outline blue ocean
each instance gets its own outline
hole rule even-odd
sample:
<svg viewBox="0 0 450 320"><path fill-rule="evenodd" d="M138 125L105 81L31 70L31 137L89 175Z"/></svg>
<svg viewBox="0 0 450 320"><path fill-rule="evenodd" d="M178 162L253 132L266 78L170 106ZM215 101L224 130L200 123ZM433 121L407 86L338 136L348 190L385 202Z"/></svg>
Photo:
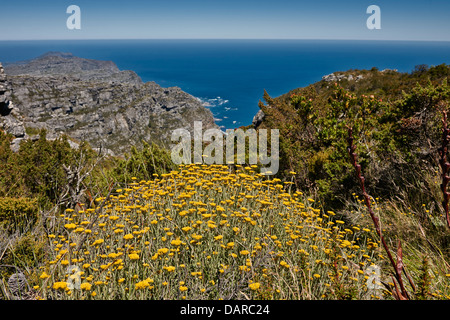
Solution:
<svg viewBox="0 0 450 320"><path fill-rule="evenodd" d="M154 81L164 87L176 86L198 98L213 112L217 124L225 129L248 125L258 110L258 101L262 99L264 88L273 98L291 90L321 80L322 76L337 71L345 71L351 69L368 69L375 67L381 69L396 69L401 72L409 72L418 64L436 65L444 63L450 64L450 42L363 41L327 40L99 40L53 41L0 41L0 62L9 62L30 59L49 51L70 52L79 57L102 60L113 60L121 70L133 70L145 81Z"/></svg>

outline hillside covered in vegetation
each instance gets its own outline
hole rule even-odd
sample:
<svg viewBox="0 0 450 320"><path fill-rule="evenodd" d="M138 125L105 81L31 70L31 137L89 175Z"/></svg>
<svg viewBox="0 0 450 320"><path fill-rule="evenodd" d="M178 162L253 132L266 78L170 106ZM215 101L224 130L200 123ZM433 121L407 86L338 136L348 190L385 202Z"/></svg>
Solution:
<svg viewBox="0 0 450 320"><path fill-rule="evenodd" d="M26 298L77 299L422 299L450 299L450 234L445 207L446 169L446 141L444 116L450 99L450 89L447 83L450 66L441 65L432 67L418 66L410 73L374 69L338 72L304 88L295 89L275 99L266 93L260 107L264 114L256 129L280 129L280 170L274 178L261 175L258 166L198 165L173 166L169 151L154 144L146 144L141 148L131 148L126 157L101 156L85 144L74 150L65 138L48 141L44 130L39 133L39 139L23 141L17 153L10 150L11 135L0 132L0 219L2 223L0 249L0 287L3 299ZM352 163L351 152L356 155L358 163ZM349 128L352 128L353 140L349 140Z"/></svg>

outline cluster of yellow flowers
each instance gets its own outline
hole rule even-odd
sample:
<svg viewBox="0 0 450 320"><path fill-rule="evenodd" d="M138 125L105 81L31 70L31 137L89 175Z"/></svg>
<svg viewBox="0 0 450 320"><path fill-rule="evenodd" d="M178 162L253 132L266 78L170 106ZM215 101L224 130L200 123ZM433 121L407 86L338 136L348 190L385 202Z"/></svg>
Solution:
<svg viewBox="0 0 450 320"><path fill-rule="evenodd" d="M224 165L181 165L178 170L157 177L149 181L135 181L108 197L96 199L97 208L69 209L56 218L62 230L59 234L49 235L54 254L41 274L40 295L45 298L57 295L69 299L204 299L237 298L243 293L258 298L288 299L333 297L335 284L358 286L361 293L367 292L366 281L370 276L366 271L370 264L382 261L375 233L365 226L349 226L332 212L315 208L319 203L297 191L290 192L291 183L260 175L254 167L240 167L234 172ZM75 278L67 271L76 269ZM105 200L104 206L98 206Z"/></svg>

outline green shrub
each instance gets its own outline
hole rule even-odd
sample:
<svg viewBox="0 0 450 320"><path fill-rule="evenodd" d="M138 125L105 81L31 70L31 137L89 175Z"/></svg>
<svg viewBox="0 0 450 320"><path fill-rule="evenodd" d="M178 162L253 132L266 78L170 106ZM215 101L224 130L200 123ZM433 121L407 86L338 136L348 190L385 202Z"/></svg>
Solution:
<svg viewBox="0 0 450 320"><path fill-rule="evenodd" d="M115 182L122 183L132 182L132 178L136 178L138 180L149 180L154 178L154 175L159 175L174 169L175 167L171 159L170 152L166 150L154 143L150 144L143 142L143 149L137 149L134 145L131 149L129 154L125 154L125 159L116 159L115 164L110 174Z"/></svg>
<svg viewBox="0 0 450 320"><path fill-rule="evenodd" d="M31 226L37 219L38 215L37 200L28 198L20 198L2 197L0 200L0 222L3 226L8 232L19 231Z"/></svg>
<svg viewBox="0 0 450 320"><path fill-rule="evenodd" d="M407 75L394 72L360 71L366 79L349 85L347 80L341 85L322 82L301 89L297 89L277 98L272 98L265 92L264 97L266 104L259 103L266 116L260 128L276 128L280 130L280 179L290 179L289 172L294 171L298 173L296 177L296 187L312 189L325 201L334 206L345 203L351 193L355 192L354 173L349 166L346 141L347 126L353 127L357 142L359 161L366 175L368 192L375 196L391 197L398 195L414 195L408 199L415 208L426 201L437 200L437 196L425 180L426 172L437 166L435 149L440 145L441 111L450 100L450 89L445 78L436 80L436 69L440 75L446 74L443 66L429 68L426 79L416 73ZM399 93L398 88L408 89ZM377 88L373 87L374 80L377 84ZM419 191L423 196L417 197ZM379 96L371 93L378 92Z"/></svg>
<svg viewBox="0 0 450 320"><path fill-rule="evenodd" d="M46 244L45 239L41 236L29 232L20 237L16 242L12 242L5 252L2 261L2 266L0 269L0 278L7 280L9 276L16 272L23 272L27 278L31 287L33 282L38 280L38 275L39 269L46 256Z"/></svg>
<svg viewBox="0 0 450 320"><path fill-rule="evenodd" d="M9 145L12 138L4 133L0 133L0 156L3 164L0 168L0 196L7 197L27 197L37 199L38 204L44 208L52 206L55 202L59 201L61 196L71 187L71 183L78 182L70 180L64 167L71 168L78 167L82 159L85 168L81 168L82 171L87 169L94 160L94 153L87 144L82 143L78 149L72 149L66 136L53 140L46 140L46 130L40 130L38 141L25 140L21 143L19 151L15 153L11 151Z"/></svg>

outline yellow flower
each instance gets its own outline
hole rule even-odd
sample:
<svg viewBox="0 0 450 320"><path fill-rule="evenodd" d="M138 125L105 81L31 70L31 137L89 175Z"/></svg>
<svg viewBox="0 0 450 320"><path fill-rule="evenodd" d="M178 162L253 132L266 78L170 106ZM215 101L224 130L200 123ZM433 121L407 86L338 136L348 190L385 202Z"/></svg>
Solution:
<svg viewBox="0 0 450 320"><path fill-rule="evenodd" d="M64 290L68 288L67 286L67 282L55 282L53 285L53 289L57 290L60 289Z"/></svg>
<svg viewBox="0 0 450 320"><path fill-rule="evenodd" d="M163 267L169 272L171 272L175 270L175 267L173 266L169 266L167 267Z"/></svg>
<svg viewBox="0 0 450 320"><path fill-rule="evenodd" d="M182 241L179 239L175 239L177 240L172 240L171 243L171 245L178 246L182 244Z"/></svg>
<svg viewBox="0 0 450 320"><path fill-rule="evenodd" d="M131 261L132 260L137 260L139 259L139 255L135 253L130 254L128 255Z"/></svg>
<svg viewBox="0 0 450 320"><path fill-rule="evenodd" d="M167 248L161 248L157 250L158 252L156 253L160 254L164 254L168 252L170 250Z"/></svg>
<svg viewBox="0 0 450 320"><path fill-rule="evenodd" d="M227 247L230 248L232 248L234 246L234 242L229 242L228 244L227 242Z"/></svg>
<svg viewBox="0 0 450 320"><path fill-rule="evenodd" d="M286 268L290 268L290 265L288 264L286 263L288 262L282 261L281 260L280 265L286 267Z"/></svg>
<svg viewBox="0 0 450 320"><path fill-rule="evenodd" d="M181 292L187 291L188 289L188 287L184 286L180 286L179 289Z"/></svg>
<svg viewBox="0 0 450 320"><path fill-rule="evenodd" d="M82 283L80 286L80 289L87 291L90 291L92 286L90 283L84 282L86 283Z"/></svg>
<svg viewBox="0 0 450 320"><path fill-rule="evenodd" d="M249 288L252 290L256 290L259 289L260 285L260 283L257 282L249 284Z"/></svg>
<svg viewBox="0 0 450 320"><path fill-rule="evenodd" d="M341 242L341 246L344 247L346 247L351 245L351 241L350 243L348 240L344 240Z"/></svg>
<svg viewBox="0 0 450 320"><path fill-rule="evenodd" d="M61 263L61 265L65 266L69 264L69 261L67 260L62 260Z"/></svg>
<svg viewBox="0 0 450 320"><path fill-rule="evenodd" d="M153 283L153 279L148 278L146 279L141 281L135 284L135 288L136 290L140 289L149 288L153 288L150 285L150 283Z"/></svg>
<svg viewBox="0 0 450 320"><path fill-rule="evenodd" d="M132 239L135 237L131 234L128 234L124 236L123 239L128 240Z"/></svg>
<svg viewBox="0 0 450 320"><path fill-rule="evenodd" d="M217 240L221 240L223 237L223 235L217 235L219 236L215 236L214 239Z"/></svg>
<svg viewBox="0 0 450 320"><path fill-rule="evenodd" d="M44 272L40 275L40 279L45 279L51 277L45 272Z"/></svg>
<svg viewBox="0 0 450 320"><path fill-rule="evenodd" d="M92 243L93 246L98 245L104 243L104 240L102 239L97 239L99 240L95 240L93 244Z"/></svg>
<svg viewBox="0 0 450 320"><path fill-rule="evenodd" d="M322 276L319 274L314 274L315 279L316 278L320 278Z"/></svg>
<svg viewBox="0 0 450 320"><path fill-rule="evenodd" d="M239 254L244 255L248 255L250 252L247 250L243 250L239 252L241 253Z"/></svg>
<svg viewBox="0 0 450 320"><path fill-rule="evenodd" d="M184 215L188 214L188 211L184 210L182 212L181 210L178 214L181 216L186 216Z"/></svg>
<svg viewBox="0 0 450 320"><path fill-rule="evenodd" d="M106 265L103 264L99 267L103 270L107 270L105 269L109 268L109 266L113 263L111 263Z"/></svg>
<svg viewBox="0 0 450 320"><path fill-rule="evenodd" d="M192 234L191 237L196 240L200 240L204 237L202 235Z"/></svg>
<svg viewBox="0 0 450 320"><path fill-rule="evenodd" d="M75 229L76 227L77 226L73 223L69 223L71 224L65 224L64 227L69 230Z"/></svg>

